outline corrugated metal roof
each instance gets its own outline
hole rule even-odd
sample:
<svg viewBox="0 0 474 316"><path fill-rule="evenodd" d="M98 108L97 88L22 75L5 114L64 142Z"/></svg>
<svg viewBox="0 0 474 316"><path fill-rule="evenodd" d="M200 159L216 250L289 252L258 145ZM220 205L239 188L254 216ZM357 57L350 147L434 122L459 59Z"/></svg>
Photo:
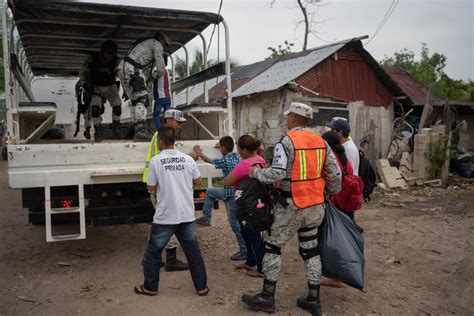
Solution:
<svg viewBox="0 0 474 316"><path fill-rule="evenodd" d="M389 67L385 66L387 67L382 67L389 76L410 99L414 105L424 105L426 101L427 96L429 89L426 85L420 82L411 75L405 70L401 68L397 67ZM442 98L437 95L431 89L430 96L430 102L445 102Z"/></svg>
<svg viewBox="0 0 474 316"><path fill-rule="evenodd" d="M286 56L278 60L267 69L250 81L235 91L233 93L233 97L243 96L262 92L275 90L281 87L300 76L350 42L359 40L362 38L352 38L350 39L334 43L303 52Z"/></svg>
<svg viewBox="0 0 474 316"><path fill-rule="evenodd" d="M268 59L248 65L240 66L236 68L232 74L232 80L236 80L244 78L252 78L256 76L274 64L278 60L274 59Z"/></svg>
<svg viewBox="0 0 474 316"><path fill-rule="evenodd" d="M194 100L201 96L203 96L204 91L204 87L203 83L200 83L193 86L189 87L189 90L191 103L197 103ZM182 89L178 94L177 93L174 100L176 105L176 106L185 105L186 103L186 95L187 97L186 89ZM216 84L216 79L214 79L206 81L208 90L212 89ZM225 78L225 76L219 76L217 79L218 83L221 83Z"/></svg>
<svg viewBox="0 0 474 316"><path fill-rule="evenodd" d="M273 64L279 60L277 59L269 59L262 61L247 65L239 66L234 69L231 75L232 85L232 90L235 91L243 85L268 68ZM208 83L209 97L209 102L214 103L222 102L227 96L227 84L223 75L219 79L219 84L215 85L215 80L213 80L214 84L210 85ZM193 93L191 99L191 104L200 104L204 102L204 93L203 95L202 84L198 90L193 90L197 92L201 92L198 94ZM185 101L180 94L180 99L176 101L177 105L185 103Z"/></svg>
<svg viewBox="0 0 474 316"><path fill-rule="evenodd" d="M233 97L243 96L262 92L275 90L283 86L301 75L328 57L342 47L345 44L340 44L325 48L316 50L315 50L302 57L289 59L277 62L268 69L243 86L233 93Z"/></svg>

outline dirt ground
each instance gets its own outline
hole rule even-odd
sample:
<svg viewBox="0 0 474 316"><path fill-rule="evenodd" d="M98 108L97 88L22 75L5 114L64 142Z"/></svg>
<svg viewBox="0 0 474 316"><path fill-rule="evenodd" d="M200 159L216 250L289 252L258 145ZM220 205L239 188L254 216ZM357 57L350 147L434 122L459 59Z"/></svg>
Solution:
<svg viewBox="0 0 474 316"><path fill-rule="evenodd" d="M144 297L133 294L132 287L142 282L141 262L149 226L145 225L87 228L87 240L46 244L44 227L27 225L26 210L21 210L21 191L9 189L6 182L6 162L0 162L0 315L103 314L126 315L185 315L208 314L216 315L257 314L247 310L239 300L244 291L261 289L262 280L249 277L235 269L229 257L236 249L223 209L215 211L214 226L197 229L208 273L211 292L206 298L196 295L188 272L163 272L158 297ZM376 194L375 200L356 215L358 224L364 228L366 265L364 292L351 288L323 288L321 296L324 314L359 314L413 314L420 315L443 314L474 315L474 254L471 239L474 235L474 185L459 185L448 188L428 188L399 191L386 191ZM302 262L298 254L296 237L283 250L283 266L277 288L277 312L286 315L299 315L304 313L296 307L296 298L307 292Z"/></svg>

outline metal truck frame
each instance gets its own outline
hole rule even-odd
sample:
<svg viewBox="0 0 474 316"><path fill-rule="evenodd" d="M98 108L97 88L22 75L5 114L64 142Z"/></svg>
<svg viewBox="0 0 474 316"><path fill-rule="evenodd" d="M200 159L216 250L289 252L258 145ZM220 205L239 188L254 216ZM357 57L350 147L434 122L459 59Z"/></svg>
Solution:
<svg viewBox="0 0 474 316"><path fill-rule="evenodd" d="M205 80L204 85L205 104L189 107L187 117L204 126L193 113L219 113L219 136L210 132L211 139L179 142L178 150L189 153L194 145L199 145L212 156L219 156L218 150L214 148L216 140L225 133L233 136L230 79L229 29L222 16L212 13L89 3L59 0L4 0L2 23L6 92L6 128L8 147L8 183L12 189L22 189L23 207L28 209L30 223L46 223L46 242L82 239L86 238L86 223L98 225L150 222L154 211L145 186L141 181L148 143L125 140L104 141L99 143L73 139L69 136L62 140L45 140L40 138L57 121L57 113L65 103L56 104L54 100L38 100L32 88L35 81L44 78L77 78L79 69L85 57L92 51L97 50L103 40L111 39L117 42L119 47L118 53L121 58L131 43L141 37L150 37L157 31L165 32L171 39L171 54L182 48L191 41L196 36L202 40L204 55L203 68L207 68L207 42L202 32L211 24L223 25L225 33L225 76L227 84L227 107L208 104L208 95ZM53 233L53 223L69 216L74 215L79 222L79 233L61 235ZM208 179L208 185L212 184L212 178L223 176L210 165L199 161L198 165L203 177ZM74 129L75 113L70 113L71 121L65 125L66 135L73 135L69 131ZM201 71L201 79L215 77L211 71ZM202 202L203 192L195 191L196 203ZM197 82L191 78L181 80L181 88L185 89L187 82ZM7 17L10 13L12 17L9 24Z"/></svg>

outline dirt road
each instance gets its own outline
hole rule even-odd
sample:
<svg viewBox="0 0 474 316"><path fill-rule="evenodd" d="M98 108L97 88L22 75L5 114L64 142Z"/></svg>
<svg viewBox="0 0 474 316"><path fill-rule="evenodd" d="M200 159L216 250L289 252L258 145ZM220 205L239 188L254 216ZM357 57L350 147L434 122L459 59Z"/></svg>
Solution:
<svg viewBox="0 0 474 316"><path fill-rule="evenodd" d="M26 211L21 209L21 192L7 188L6 163L0 162L0 315L17 315L76 314L155 315L238 314L253 315L241 304L240 297L245 290L260 290L262 282L236 271L229 257L236 249L223 210L215 212L214 227L199 228L198 233L209 276L210 295L201 298L195 294L188 272L162 272L159 297L144 297L133 294L132 287L142 282L140 262L144 249L149 226L145 225L87 228L87 240L46 244L44 226L27 225ZM323 311L327 314L464 314L474 314L474 255L472 238L474 234L474 186L467 186L454 189L434 188L405 191L392 191L377 195L376 200L356 215L358 224L364 228L366 264L365 287L364 292L349 288L340 289L322 288ZM277 289L277 306L279 314L302 315L295 302L298 296L307 292L303 266L297 250L297 240L293 239L283 251L283 267Z"/></svg>

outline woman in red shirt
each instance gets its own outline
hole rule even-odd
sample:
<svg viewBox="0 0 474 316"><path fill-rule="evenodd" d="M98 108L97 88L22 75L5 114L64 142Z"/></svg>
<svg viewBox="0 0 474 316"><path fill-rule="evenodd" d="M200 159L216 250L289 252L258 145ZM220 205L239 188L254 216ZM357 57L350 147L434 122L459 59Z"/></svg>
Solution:
<svg viewBox="0 0 474 316"><path fill-rule="evenodd" d="M323 134L322 137L327 143L334 153L337 160L339 166L344 175L353 175L353 170L350 161L346 158L344 147L340 144L340 140L338 135L334 131L330 131ZM325 279L321 279L321 285L330 287L341 288L346 287L343 283L337 280L324 278ZM341 209L337 202L338 198L342 193L342 191L332 197L331 204L336 206L343 212L349 216L354 221L354 211L350 211ZM347 172L344 172L347 167Z"/></svg>
<svg viewBox="0 0 474 316"><path fill-rule="evenodd" d="M334 131L330 131L323 134L322 137L328 144L333 151L337 160L339 166L344 176L345 175L353 175L353 170L352 166L350 162L347 158L345 154L345 149L340 143L340 138ZM355 222L354 215L354 210L346 210L341 207L338 201L343 195L342 191L332 197L331 203L340 209L340 210L351 218L351 220Z"/></svg>

